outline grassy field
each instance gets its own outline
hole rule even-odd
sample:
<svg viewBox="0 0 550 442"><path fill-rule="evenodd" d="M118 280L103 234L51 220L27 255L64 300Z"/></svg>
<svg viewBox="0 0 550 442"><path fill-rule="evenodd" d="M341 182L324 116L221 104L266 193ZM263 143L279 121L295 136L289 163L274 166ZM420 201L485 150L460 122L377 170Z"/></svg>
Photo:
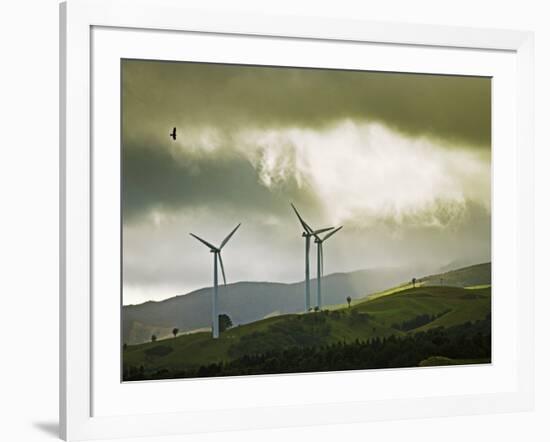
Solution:
<svg viewBox="0 0 550 442"><path fill-rule="evenodd" d="M288 348L329 346L340 343L348 343L392 336L401 337L439 327L449 327L486 318L491 312L491 287L473 288L463 288L439 286L424 286L413 288L407 284L381 293L362 301L358 300L351 307L343 306L315 313L282 315L231 328L223 332L217 340L212 339L209 332L195 333L127 347L123 353L123 366L128 367L142 367L146 371L152 372L160 370L188 370L215 363L227 363L237 358L272 351L283 351ZM429 360L424 365L431 365Z"/></svg>
<svg viewBox="0 0 550 442"><path fill-rule="evenodd" d="M414 329L418 331L440 326L447 327L460 324L469 321L475 321L484 318L491 310L491 291L490 287L479 289L467 289L452 287L433 286L413 288L398 291L393 294L371 299L354 307L361 312L365 312L374 316L376 320L384 325L398 324L424 314L439 316L427 324Z"/></svg>

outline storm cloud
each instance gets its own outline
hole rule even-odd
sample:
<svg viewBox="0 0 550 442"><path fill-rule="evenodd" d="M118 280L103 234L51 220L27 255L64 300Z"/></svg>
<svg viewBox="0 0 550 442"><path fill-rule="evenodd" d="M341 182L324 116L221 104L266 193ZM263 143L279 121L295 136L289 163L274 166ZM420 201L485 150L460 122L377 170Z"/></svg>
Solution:
<svg viewBox="0 0 550 442"><path fill-rule="evenodd" d="M293 201L314 226L344 225L344 229L327 244L326 273L376 267L426 265L436 268L453 262L470 263L490 260L491 188L491 84L489 78L165 62L126 60L122 62L123 260L125 304L169 297L211 284L210 256L203 247L187 234L191 231L217 242L239 221L244 225L223 253L231 280L299 281L303 276L303 245L300 229L288 203ZM176 141L171 140L168 135L174 125L179 133Z"/></svg>
<svg viewBox="0 0 550 442"><path fill-rule="evenodd" d="M124 61L123 93L124 104L123 125L126 134L164 127L170 121L176 122L184 127L211 126L224 130L247 127L282 127L293 126L316 129L342 119L378 121L407 135L436 137L451 142L486 148L490 145L491 100L490 78L478 77L404 74L398 73L264 67L198 63L179 63L140 61Z"/></svg>

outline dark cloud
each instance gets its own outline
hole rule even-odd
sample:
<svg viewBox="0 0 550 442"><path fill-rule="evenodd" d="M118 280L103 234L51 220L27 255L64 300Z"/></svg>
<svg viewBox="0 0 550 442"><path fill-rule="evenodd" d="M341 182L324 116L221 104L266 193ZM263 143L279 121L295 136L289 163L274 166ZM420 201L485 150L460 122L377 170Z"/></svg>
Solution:
<svg viewBox="0 0 550 442"><path fill-rule="evenodd" d="M247 159L234 153L230 148L212 154L184 151L173 153L159 142L153 147L136 144L126 144L123 149L123 219L125 223L132 222L155 209L163 211L177 211L184 208L189 209L213 208L220 213L226 214L230 211L242 213L251 212L260 213L265 216L282 214L288 212L290 200L313 211L317 206L316 197L307 183L299 187L296 181L291 178L269 189L259 181L258 172Z"/></svg>
<svg viewBox="0 0 550 442"><path fill-rule="evenodd" d="M491 140L491 78L333 70L223 65L217 64L134 61L123 61L123 128L126 135L144 130L165 130L173 124L187 126L212 125L229 130L250 126L261 127L291 126L309 128L319 128L344 118L376 120L407 135L435 137L453 143L489 148Z"/></svg>

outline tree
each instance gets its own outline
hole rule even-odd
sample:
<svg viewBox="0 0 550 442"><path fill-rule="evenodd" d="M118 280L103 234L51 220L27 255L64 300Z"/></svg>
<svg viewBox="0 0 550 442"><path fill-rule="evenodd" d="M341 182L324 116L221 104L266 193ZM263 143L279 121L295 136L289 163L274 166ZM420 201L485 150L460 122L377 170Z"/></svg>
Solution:
<svg viewBox="0 0 550 442"><path fill-rule="evenodd" d="M155 334L154 333L151 337L151 341L154 342L156 342L157 338Z"/></svg>
<svg viewBox="0 0 550 442"><path fill-rule="evenodd" d="M179 329L177 328L173 328L172 332L174 336L175 337L176 337L179 331Z"/></svg>
<svg viewBox="0 0 550 442"><path fill-rule="evenodd" d="M347 296L346 300L348 304L348 308L352 307L351 306L351 300L352 300L350 296Z"/></svg>
<svg viewBox="0 0 550 442"><path fill-rule="evenodd" d="M232 327L233 325L231 318L226 314L223 314L219 315L219 328L220 332L223 332L228 329Z"/></svg>
<svg viewBox="0 0 550 442"><path fill-rule="evenodd" d="M415 288L416 280L416 279L414 276L412 279L413 288Z"/></svg>

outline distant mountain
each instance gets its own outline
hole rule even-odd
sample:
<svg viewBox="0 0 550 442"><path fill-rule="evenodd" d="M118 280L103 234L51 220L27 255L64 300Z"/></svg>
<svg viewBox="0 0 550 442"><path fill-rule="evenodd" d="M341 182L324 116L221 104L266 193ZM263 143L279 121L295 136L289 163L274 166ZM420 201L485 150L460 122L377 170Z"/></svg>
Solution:
<svg viewBox="0 0 550 442"><path fill-rule="evenodd" d="M211 323L211 288L206 288L158 302L152 301L137 305L123 306L123 341L129 344L135 344L149 341L153 333L159 338L170 336L172 328L176 327L183 332L209 327ZM303 282L289 284L266 282L241 282L220 286L219 299L219 312L228 314L234 325L252 322L270 316L303 311L305 286ZM410 269L400 268L362 270L348 273L336 273L323 277L323 305L344 303L347 296L356 299L387 288L410 279L414 273ZM316 280L311 280L312 300L316 295Z"/></svg>

